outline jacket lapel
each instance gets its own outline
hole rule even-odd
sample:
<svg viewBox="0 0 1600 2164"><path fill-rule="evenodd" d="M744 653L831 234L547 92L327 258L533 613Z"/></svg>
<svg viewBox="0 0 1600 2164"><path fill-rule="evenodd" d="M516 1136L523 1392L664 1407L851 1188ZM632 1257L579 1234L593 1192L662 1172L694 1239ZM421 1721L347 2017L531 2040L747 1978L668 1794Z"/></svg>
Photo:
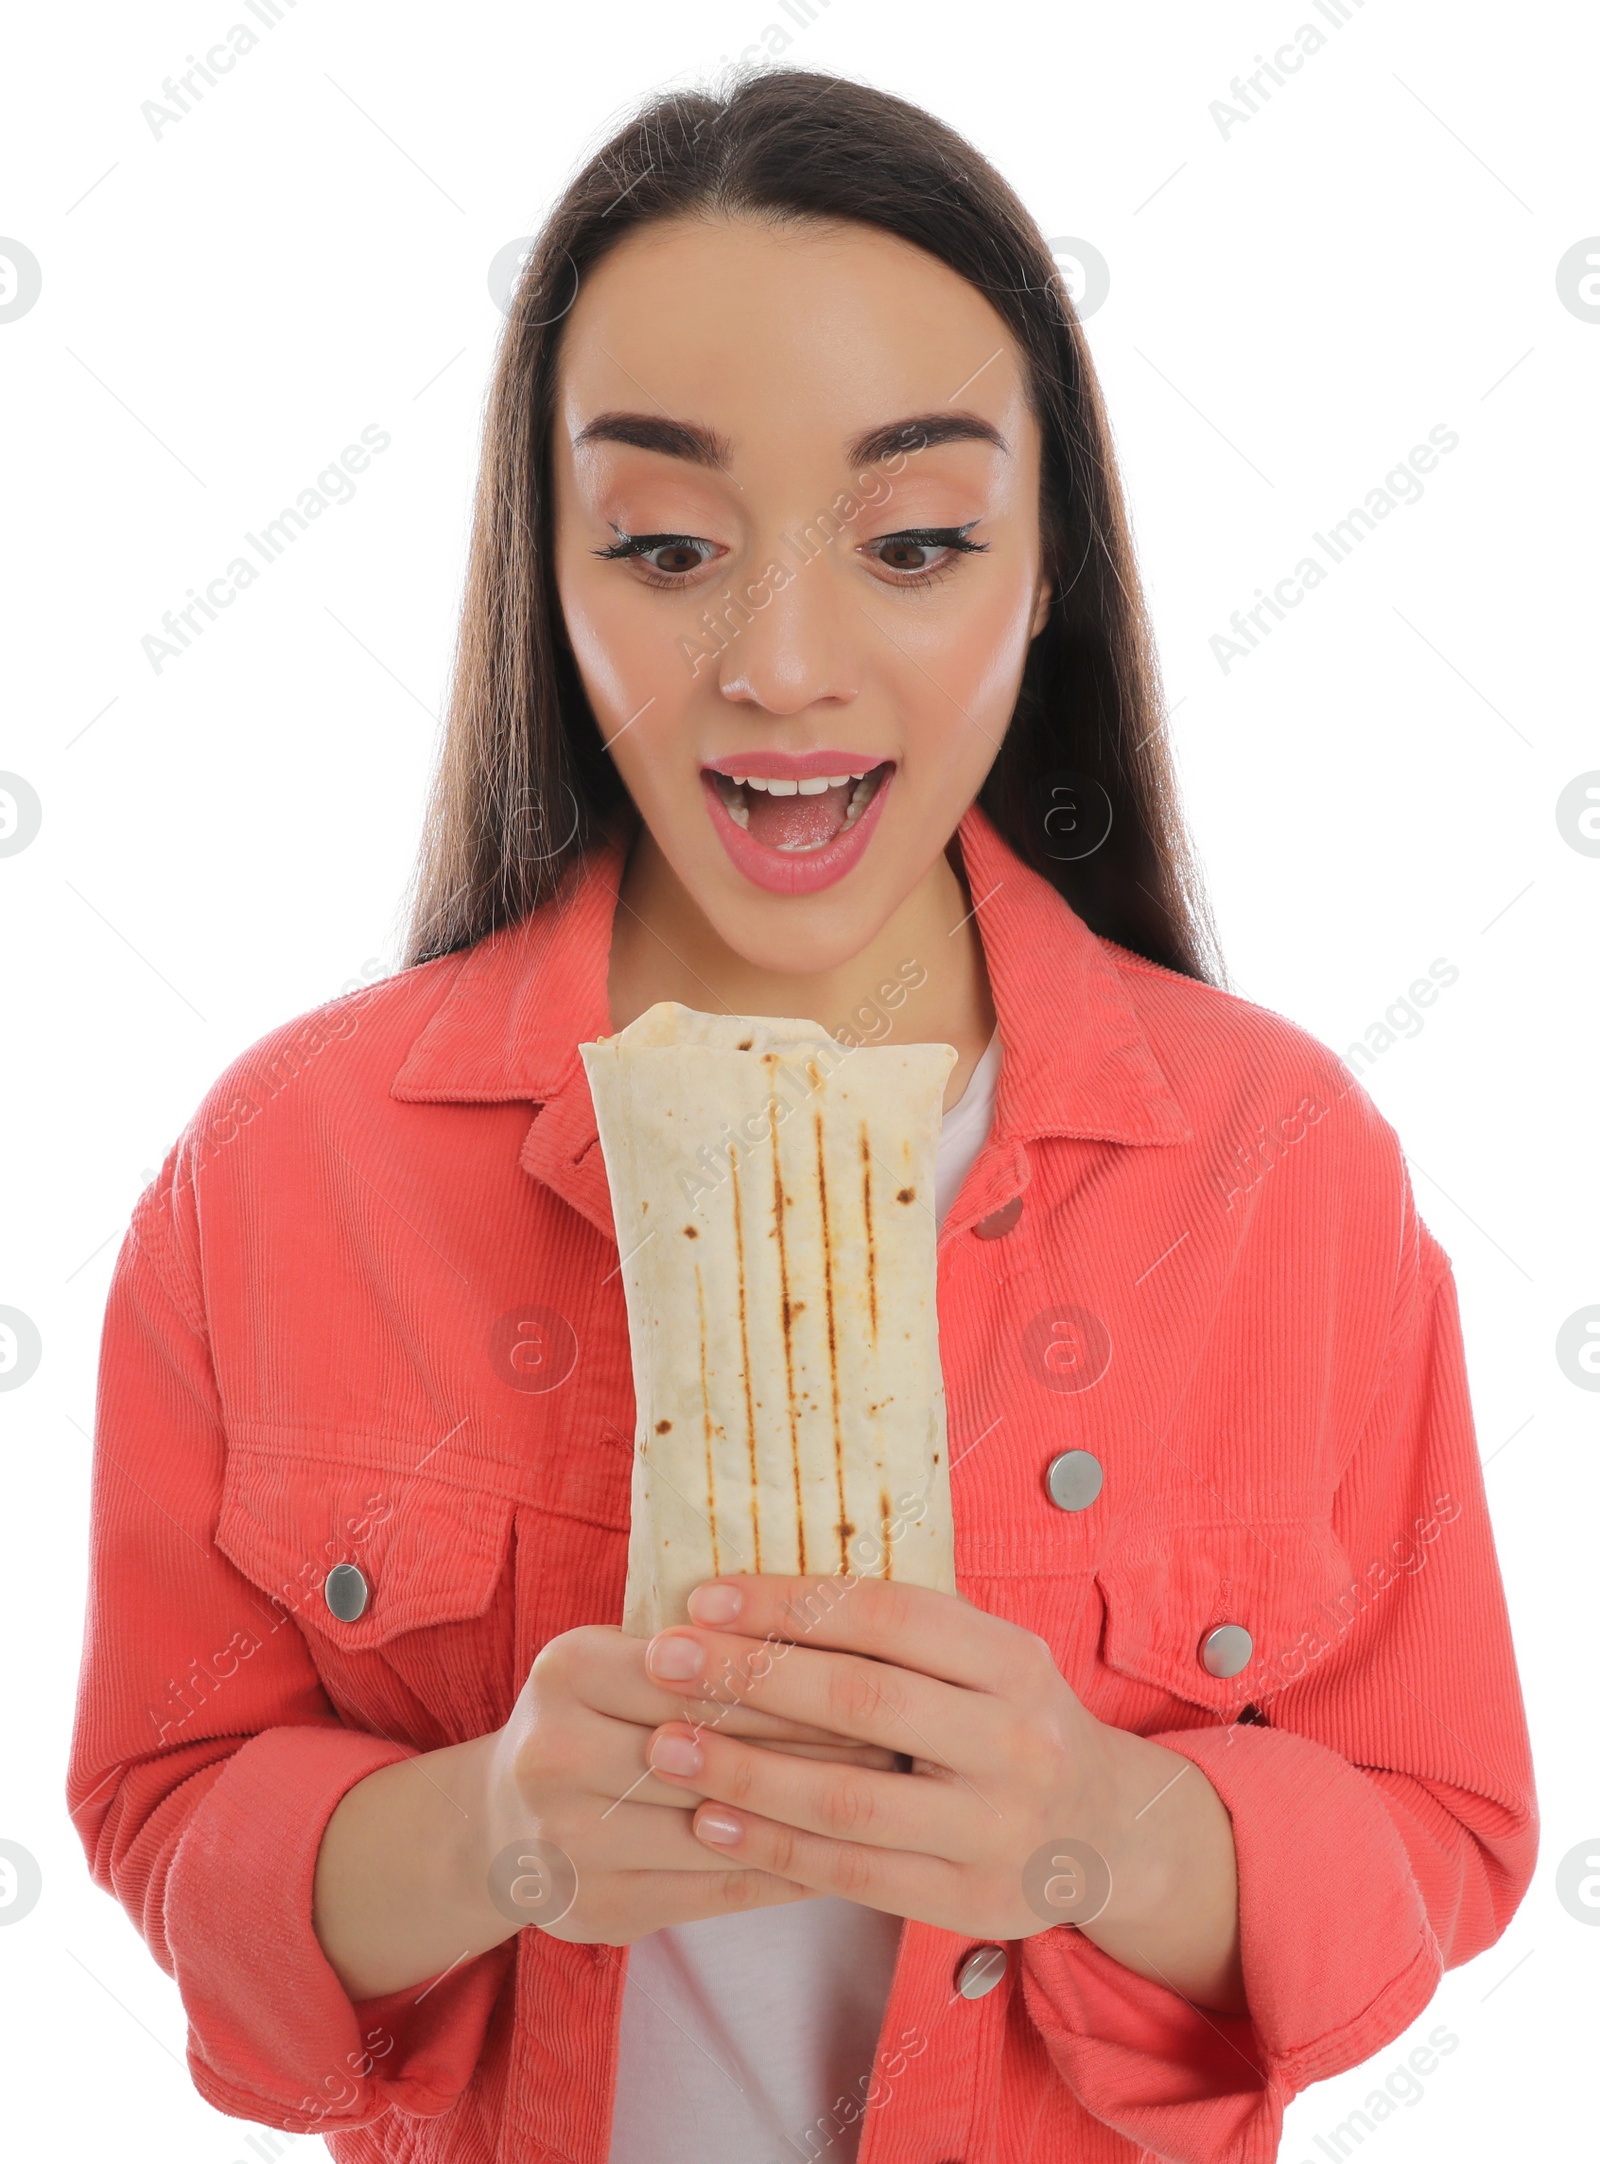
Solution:
<svg viewBox="0 0 1600 2164"><path fill-rule="evenodd" d="M577 1046L611 1032L607 983L612 924L626 853L617 824L578 861L551 901L526 919L491 935L467 950L451 990L411 1047L390 1089L400 1101L473 1103L526 1100L539 1107L521 1145L520 1164L615 1242L612 1206L590 1093Z"/></svg>
<svg viewBox="0 0 1600 2164"><path fill-rule="evenodd" d="M1136 1146L1182 1142L1191 1132L1142 1031L1110 948L1092 934L1050 883L1023 863L975 804L959 823L958 841L988 970L1003 1050L993 1133L945 1229L952 1233L1022 1190L1030 1178L1026 1143L1043 1136L1064 1135ZM450 991L408 1050L390 1093L405 1102L472 1103L525 1100L538 1107L519 1154L522 1166L615 1243L611 1198L579 1044L610 1034L608 975L612 928L626 855L627 818L618 814L571 871L552 900L531 916L480 941L462 956Z"/></svg>

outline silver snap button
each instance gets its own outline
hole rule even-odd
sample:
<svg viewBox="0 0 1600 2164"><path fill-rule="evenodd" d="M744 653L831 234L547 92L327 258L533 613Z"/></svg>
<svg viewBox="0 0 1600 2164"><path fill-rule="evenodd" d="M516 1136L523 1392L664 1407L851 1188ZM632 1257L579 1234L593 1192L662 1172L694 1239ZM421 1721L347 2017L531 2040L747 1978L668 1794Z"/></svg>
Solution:
<svg viewBox="0 0 1600 2164"><path fill-rule="evenodd" d="M1003 1980L1008 1966L1008 1956L1005 1947L997 1945L987 1945L973 1950L961 1961L956 1974L956 1987L959 1994L970 2001L984 1996Z"/></svg>
<svg viewBox="0 0 1600 2164"><path fill-rule="evenodd" d="M972 1228L977 1237L987 1240L999 1239L1009 1233L1019 1221L1023 1208L1022 1196L1016 1196L1000 1208L977 1221Z"/></svg>
<svg viewBox="0 0 1600 2164"><path fill-rule="evenodd" d="M1220 1679L1233 1678L1248 1666L1253 1654L1253 1640L1248 1630L1237 1624L1225 1624L1212 1630L1202 1641L1199 1657L1202 1665L1209 1674Z"/></svg>
<svg viewBox="0 0 1600 2164"><path fill-rule="evenodd" d="M1103 1486L1103 1469L1097 1457L1087 1450L1075 1449L1060 1454L1051 1461L1047 1469L1046 1484L1052 1502L1062 1511L1077 1512L1087 1508L1097 1500Z"/></svg>
<svg viewBox="0 0 1600 2164"><path fill-rule="evenodd" d="M355 1622L364 1612L369 1602L369 1584L363 1572L355 1564L343 1563L330 1570L324 1582L324 1595L326 1606L335 1617L345 1622Z"/></svg>

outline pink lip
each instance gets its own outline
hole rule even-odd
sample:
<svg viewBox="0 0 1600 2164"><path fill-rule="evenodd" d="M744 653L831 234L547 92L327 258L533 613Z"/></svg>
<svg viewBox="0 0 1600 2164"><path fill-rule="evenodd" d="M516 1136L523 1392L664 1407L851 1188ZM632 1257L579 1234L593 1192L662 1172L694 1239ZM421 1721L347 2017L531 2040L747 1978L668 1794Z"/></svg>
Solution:
<svg viewBox="0 0 1600 2164"><path fill-rule="evenodd" d="M822 776L865 773L884 763L886 755L827 749L797 753L768 749L735 754L705 762L705 770L720 773L730 778L752 776L762 779L810 779Z"/></svg>
<svg viewBox="0 0 1600 2164"><path fill-rule="evenodd" d="M784 755L766 753L720 762L701 776L711 822L736 869L758 886L775 893L795 896L817 892L841 880L862 857L894 778L893 765L878 784L868 805L849 830L817 850L800 853L780 852L756 840L730 817L711 775L712 771L773 778L809 778L815 774L846 771L831 751L817 754L790 755L787 767L772 763Z"/></svg>

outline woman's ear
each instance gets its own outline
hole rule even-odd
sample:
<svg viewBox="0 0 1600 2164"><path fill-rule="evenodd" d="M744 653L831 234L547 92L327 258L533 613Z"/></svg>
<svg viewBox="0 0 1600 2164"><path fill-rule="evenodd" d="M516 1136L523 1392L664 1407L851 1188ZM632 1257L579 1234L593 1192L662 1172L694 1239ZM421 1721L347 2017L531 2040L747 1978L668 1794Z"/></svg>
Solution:
<svg viewBox="0 0 1600 2164"><path fill-rule="evenodd" d="M1030 631L1030 642L1045 628L1054 596L1052 582L1047 574L1041 574L1035 610Z"/></svg>

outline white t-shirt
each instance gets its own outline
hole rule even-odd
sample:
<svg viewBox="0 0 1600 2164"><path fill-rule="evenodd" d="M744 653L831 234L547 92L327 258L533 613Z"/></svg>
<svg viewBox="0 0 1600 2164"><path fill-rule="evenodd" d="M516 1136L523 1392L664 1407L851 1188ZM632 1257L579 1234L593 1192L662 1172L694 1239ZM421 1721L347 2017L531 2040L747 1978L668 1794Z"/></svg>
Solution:
<svg viewBox="0 0 1600 2164"><path fill-rule="evenodd" d="M826 2156L829 2164L854 2164L865 2096L898 1952L902 1920L841 1898L827 1897L665 1928L636 1941L629 1950L609 2164L779 2164L798 2155ZM941 1224L988 1134L1002 1055L996 1031L957 1103L944 1114L936 1163L935 1208ZM835 2108L842 2098L855 2106L845 2126Z"/></svg>

